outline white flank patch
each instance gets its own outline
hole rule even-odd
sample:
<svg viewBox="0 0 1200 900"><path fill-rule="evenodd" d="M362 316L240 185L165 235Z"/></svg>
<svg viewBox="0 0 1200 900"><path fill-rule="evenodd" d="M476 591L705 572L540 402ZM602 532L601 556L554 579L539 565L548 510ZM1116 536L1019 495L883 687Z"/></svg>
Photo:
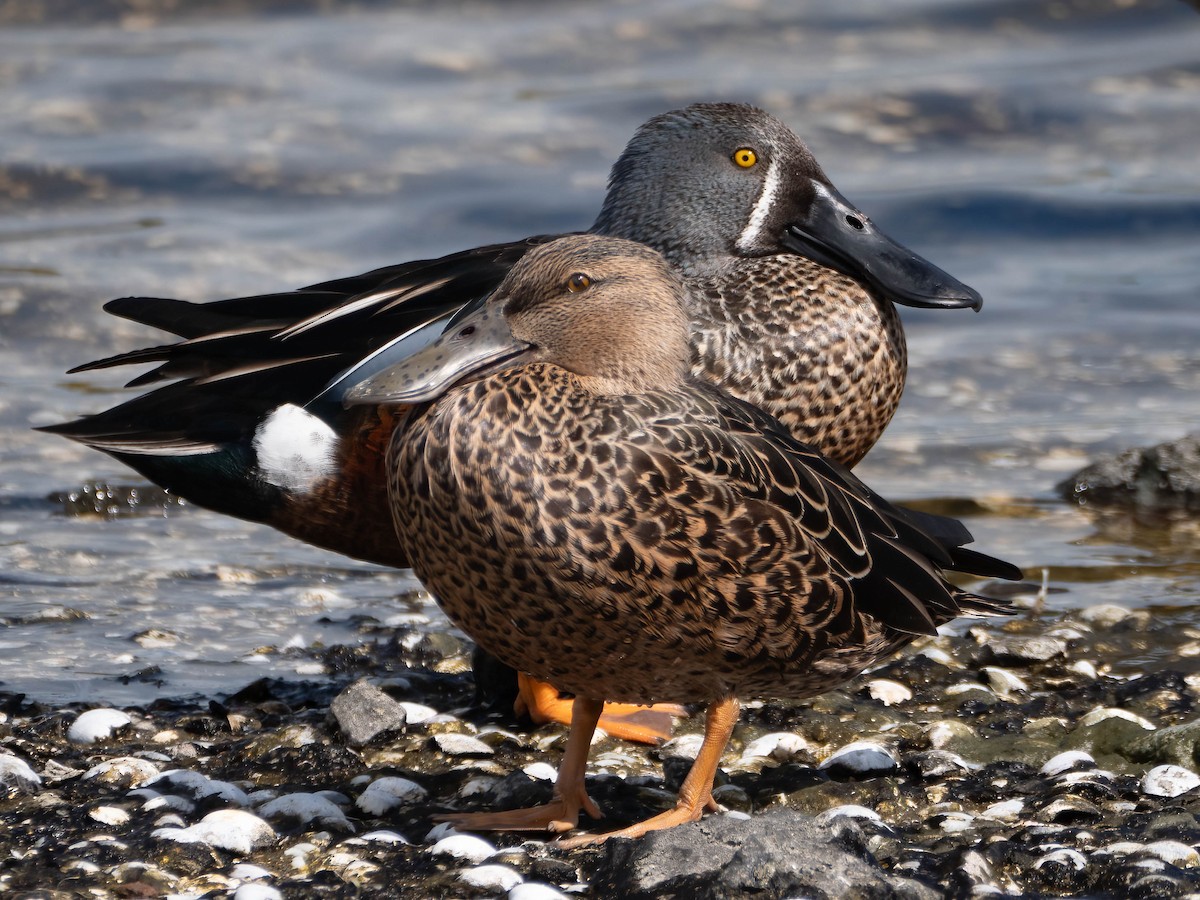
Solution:
<svg viewBox="0 0 1200 900"><path fill-rule="evenodd" d="M769 167L760 196L751 214L748 224L739 238L738 243L739 248L745 251L751 250L765 223L767 216L775 202L779 187L779 170L774 160Z"/></svg>
<svg viewBox="0 0 1200 900"><path fill-rule="evenodd" d="M272 411L257 429L253 443L262 475L269 483L290 491L304 492L333 471L337 439L336 433L325 422L293 404L285 404Z"/></svg>

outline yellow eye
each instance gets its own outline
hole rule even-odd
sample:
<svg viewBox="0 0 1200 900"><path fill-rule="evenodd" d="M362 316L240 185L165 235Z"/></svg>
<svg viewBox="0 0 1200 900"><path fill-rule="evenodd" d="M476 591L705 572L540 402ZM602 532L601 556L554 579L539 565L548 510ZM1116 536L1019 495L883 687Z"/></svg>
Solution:
<svg viewBox="0 0 1200 900"><path fill-rule="evenodd" d="M591 279L585 274L581 272L576 272L569 277L567 281L567 290L573 293L579 293L588 289L591 285Z"/></svg>
<svg viewBox="0 0 1200 900"><path fill-rule="evenodd" d="M740 167L745 168L753 167L756 163L758 158L756 153L752 148L744 147L735 151L732 157L733 161Z"/></svg>

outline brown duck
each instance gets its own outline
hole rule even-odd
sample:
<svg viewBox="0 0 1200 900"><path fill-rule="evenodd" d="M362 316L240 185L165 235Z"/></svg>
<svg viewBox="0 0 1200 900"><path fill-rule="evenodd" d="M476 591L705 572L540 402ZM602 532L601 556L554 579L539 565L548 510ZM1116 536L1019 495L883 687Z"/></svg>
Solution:
<svg viewBox="0 0 1200 900"><path fill-rule="evenodd" d="M640 241L663 252L688 285L692 370L779 417L794 435L848 466L857 463L878 439L897 408L906 375L905 343L895 304L944 308L980 306L980 295L889 238L839 194L803 142L781 121L752 106L702 103L656 116L639 128L615 165L593 232ZM393 534L383 492L384 454L395 423L395 411L382 406L342 409L343 390L439 334L449 316L495 288L516 259L548 238L538 237L390 267L289 292L199 304L160 298L124 298L110 302L109 311L178 334L184 340L91 363L81 369L132 363L157 363L130 386L172 382L105 412L49 429L103 450L198 505L268 524L322 547L399 568L407 562ZM558 703L555 689L525 681L523 687L536 719L569 719L569 704ZM647 729L614 715L604 721L612 733L644 739L662 736L662 724Z"/></svg>
<svg viewBox="0 0 1200 900"><path fill-rule="evenodd" d="M630 837L695 819L711 804L712 779L744 698L805 698L829 689L955 616L1003 613L1005 605L950 585L941 568L975 568L1019 578L1014 566L954 546L924 530L922 520L887 503L842 467L796 439L769 414L691 375L686 288L661 255L637 243L576 235L533 249L514 266L492 297L427 349L349 390L348 403L415 405L389 448L389 495L400 541L416 572L455 622L503 662L576 694L570 735L551 804L530 809L449 817L466 828L570 830L581 810L600 815L585 791L584 772L590 739L605 701L702 703L708 707L704 742L674 809L614 834Z"/></svg>

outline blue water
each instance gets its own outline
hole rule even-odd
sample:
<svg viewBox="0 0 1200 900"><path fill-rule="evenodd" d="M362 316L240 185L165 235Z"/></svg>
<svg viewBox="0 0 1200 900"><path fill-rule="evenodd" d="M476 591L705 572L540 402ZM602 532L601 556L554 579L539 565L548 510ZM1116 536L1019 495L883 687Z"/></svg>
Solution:
<svg viewBox="0 0 1200 900"><path fill-rule="evenodd" d="M261 12L227 3L183 4L190 12L108 15L106 4L6 5L0 22L0 618L0 687L44 698L143 701L157 695L237 688L261 673L320 678L314 647L355 638L355 615L440 629L445 623L427 600L396 597L417 587L410 576L347 561L256 527L189 508L118 517L69 518L46 496L97 479L137 485L137 477L106 457L28 429L109 406L120 398L120 373L82 379L62 375L70 365L158 340L159 335L101 313L103 300L128 293L210 299L293 287L415 257L536 233L586 227L598 208L609 166L636 126L652 114L696 100L751 100L786 120L808 141L836 185L888 232L983 292L983 313L904 310L913 366L899 417L860 473L894 499L972 498L980 505L968 521L984 549L1013 559L1058 589L1051 604L1190 605L1200 598L1200 529L1191 521L1160 530L1098 518L1058 501L1051 487L1095 453L1170 439L1200 428L1200 114L1200 15L1185 2L894 0L858 3L661 0L641 3L366 4L345 13L312 12L305 2ZM162 646L130 638L153 627L175 636ZM86 616L45 616L63 606ZM157 666L147 682L127 676Z"/></svg>

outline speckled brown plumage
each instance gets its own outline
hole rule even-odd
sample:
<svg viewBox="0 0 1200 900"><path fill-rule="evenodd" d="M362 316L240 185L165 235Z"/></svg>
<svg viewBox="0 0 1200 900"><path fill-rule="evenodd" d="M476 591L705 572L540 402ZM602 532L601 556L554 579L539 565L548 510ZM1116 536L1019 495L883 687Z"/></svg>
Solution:
<svg viewBox="0 0 1200 900"><path fill-rule="evenodd" d="M737 261L714 276L684 278L689 291L694 374L719 384L733 395L765 409L785 424L794 436L847 466L855 466L877 442L898 408L908 368L906 346L899 315L891 302L871 293L849 277L799 257L772 256Z"/></svg>
<svg viewBox="0 0 1200 900"><path fill-rule="evenodd" d="M839 684L936 625L962 613L994 613L1003 607L946 583L939 572L954 552L839 466L794 439L777 419L688 374L683 285L655 252L625 241L578 235L535 249L510 272L490 303L420 356L363 385L353 400L370 403L393 397L442 395L416 409L392 440L389 485L398 535L417 573L453 620L502 661L583 697L579 727L590 732L601 700L702 702L710 706L709 744L726 741L738 697L807 697ZM460 821L468 827L569 827L587 801L581 785L586 739L573 736L567 783L550 807ZM653 828L698 815L713 774L703 772L688 781L686 808Z"/></svg>

